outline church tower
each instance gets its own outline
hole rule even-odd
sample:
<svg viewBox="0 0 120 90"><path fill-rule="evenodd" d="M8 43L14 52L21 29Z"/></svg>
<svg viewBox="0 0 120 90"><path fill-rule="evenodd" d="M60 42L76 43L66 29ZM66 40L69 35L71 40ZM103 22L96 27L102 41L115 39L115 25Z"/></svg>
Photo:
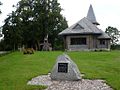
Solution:
<svg viewBox="0 0 120 90"><path fill-rule="evenodd" d="M87 15L87 19L91 21L94 25L100 25L96 20L96 19L93 9L92 5L90 5Z"/></svg>

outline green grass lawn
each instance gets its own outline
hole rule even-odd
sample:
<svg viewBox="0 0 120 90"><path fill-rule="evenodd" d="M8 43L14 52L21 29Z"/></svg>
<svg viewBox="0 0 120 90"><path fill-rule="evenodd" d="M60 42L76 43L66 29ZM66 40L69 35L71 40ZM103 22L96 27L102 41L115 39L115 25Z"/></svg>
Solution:
<svg viewBox="0 0 120 90"><path fill-rule="evenodd" d="M28 86L27 83L30 79L39 75L46 74L51 71L52 68L55 63L57 56L63 53L64 52L56 51L54 52L35 52L35 54L29 55L23 55L23 53L19 52L14 52L7 55L3 56L0 57L0 90L36 90L39 88L46 88L43 86ZM119 90L120 90L120 51L113 51L109 52L68 52L68 54L74 61L78 66L80 70L80 72L85 74L85 77L83 78L98 79L102 79L106 80L109 85L113 88Z"/></svg>

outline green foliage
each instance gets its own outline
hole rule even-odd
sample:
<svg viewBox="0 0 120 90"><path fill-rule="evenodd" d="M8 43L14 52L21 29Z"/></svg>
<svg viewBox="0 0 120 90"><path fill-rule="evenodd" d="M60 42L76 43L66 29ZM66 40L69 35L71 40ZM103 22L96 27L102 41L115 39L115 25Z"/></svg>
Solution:
<svg viewBox="0 0 120 90"><path fill-rule="evenodd" d="M40 49L40 43L43 43L44 38L47 34L49 37L49 41L52 45L53 48L57 48L56 41L57 43L57 44L61 44L60 38L58 37L58 33L62 31L63 30L68 27L66 19L60 14L62 9L61 9L60 5L57 0L22 0L18 2L18 4L13 7L17 9L16 10L10 14L8 18L6 18L5 23L3 26L3 33L5 38L5 42L10 45L12 49L16 49L18 47L23 45L24 44L27 48L31 48Z"/></svg>
<svg viewBox="0 0 120 90"><path fill-rule="evenodd" d="M2 13L0 8L0 15ZM0 5L2 5L1 1L0 0Z"/></svg>
<svg viewBox="0 0 120 90"><path fill-rule="evenodd" d="M0 37L2 37L2 34L0 32Z"/></svg>
<svg viewBox="0 0 120 90"><path fill-rule="evenodd" d="M0 5L2 5L1 1L0 0Z"/></svg>
<svg viewBox="0 0 120 90"><path fill-rule="evenodd" d="M120 31L116 28L109 26L108 25L108 29L107 27L105 32L109 35L111 39L111 43L112 45L116 45L117 43L118 42L119 42L120 35Z"/></svg>
<svg viewBox="0 0 120 90"><path fill-rule="evenodd" d="M0 42L0 51L10 51L11 49L11 45L10 44L6 44L6 42L2 39Z"/></svg>
<svg viewBox="0 0 120 90"><path fill-rule="evenodd" d="M14 52L9 54L5 56L0 57L0 90L31 90L38 89L38 88L42 89L46 87L36 86L28 86L27 83L30 80L34 77L44 74L48 74L48 72L50 72L53 67L53 66L55 63L57 56L63 53L64 52L60 52L54 51L56 52L35 52L34 54L30 55L23 55L23 53L18 52ZM78 66L79 69L81 73L83 73L86 75L82 78L98 79L102 79L106 80L109 85L116 90L119 90L120 88L120 54L119 56L120 51L111 51L109 52L67 52L67 53Z"/></svg>
<svg viewBox="0 0 120 90"><path fill-rule="evenodd" d="M111 45L111 49L114 50L120 50L120 45Z"/></svg>
<svg viewBox="0 0 120 90"><path fill-rule="evenodd" d="M0 39L3 35L2 34L1 26L0 29Z"/></svg>
<svg viewBox="0 0 120 90"><path fill-rule="evenodd" d="M14 49L14 50L18 48L19 44L20 46L22 42L22 35L21 37L22 33L20 29L20 26L18 25L19 23L18 17L17 17L15 12L12 12L5 21L5 25L4 23L2 32L4 35L4 39L5 45L7 48L9 44L9 49L12 50L10 49Z"/></svg>

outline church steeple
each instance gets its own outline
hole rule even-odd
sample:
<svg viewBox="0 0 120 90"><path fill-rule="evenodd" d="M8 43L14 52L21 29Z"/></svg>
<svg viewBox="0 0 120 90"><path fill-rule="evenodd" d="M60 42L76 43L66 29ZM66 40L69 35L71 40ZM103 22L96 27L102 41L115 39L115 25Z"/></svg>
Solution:
<svg viewBox="0 0 120 90"><path fill-rule="evenodd" d="M90 5L87 15L87 17L92 23L96 25L100 25L96 20L96 18L93 10L92 5Z"/></svg>

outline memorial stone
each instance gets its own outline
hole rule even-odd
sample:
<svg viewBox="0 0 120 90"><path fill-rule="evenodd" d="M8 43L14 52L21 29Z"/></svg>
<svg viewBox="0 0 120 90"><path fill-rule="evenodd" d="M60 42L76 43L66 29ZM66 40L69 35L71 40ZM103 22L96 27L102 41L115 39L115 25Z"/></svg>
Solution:
<svg viewBox="0 0 120 90"><path fill-rule="evenodd" d="M80 72L76 64L72 61L68 55L64 54L59 56L58 57L56 63L53 68L51 72L51 75L50 76L52 80L71 80L69 81L80 80L81 79Z"/></svg>

